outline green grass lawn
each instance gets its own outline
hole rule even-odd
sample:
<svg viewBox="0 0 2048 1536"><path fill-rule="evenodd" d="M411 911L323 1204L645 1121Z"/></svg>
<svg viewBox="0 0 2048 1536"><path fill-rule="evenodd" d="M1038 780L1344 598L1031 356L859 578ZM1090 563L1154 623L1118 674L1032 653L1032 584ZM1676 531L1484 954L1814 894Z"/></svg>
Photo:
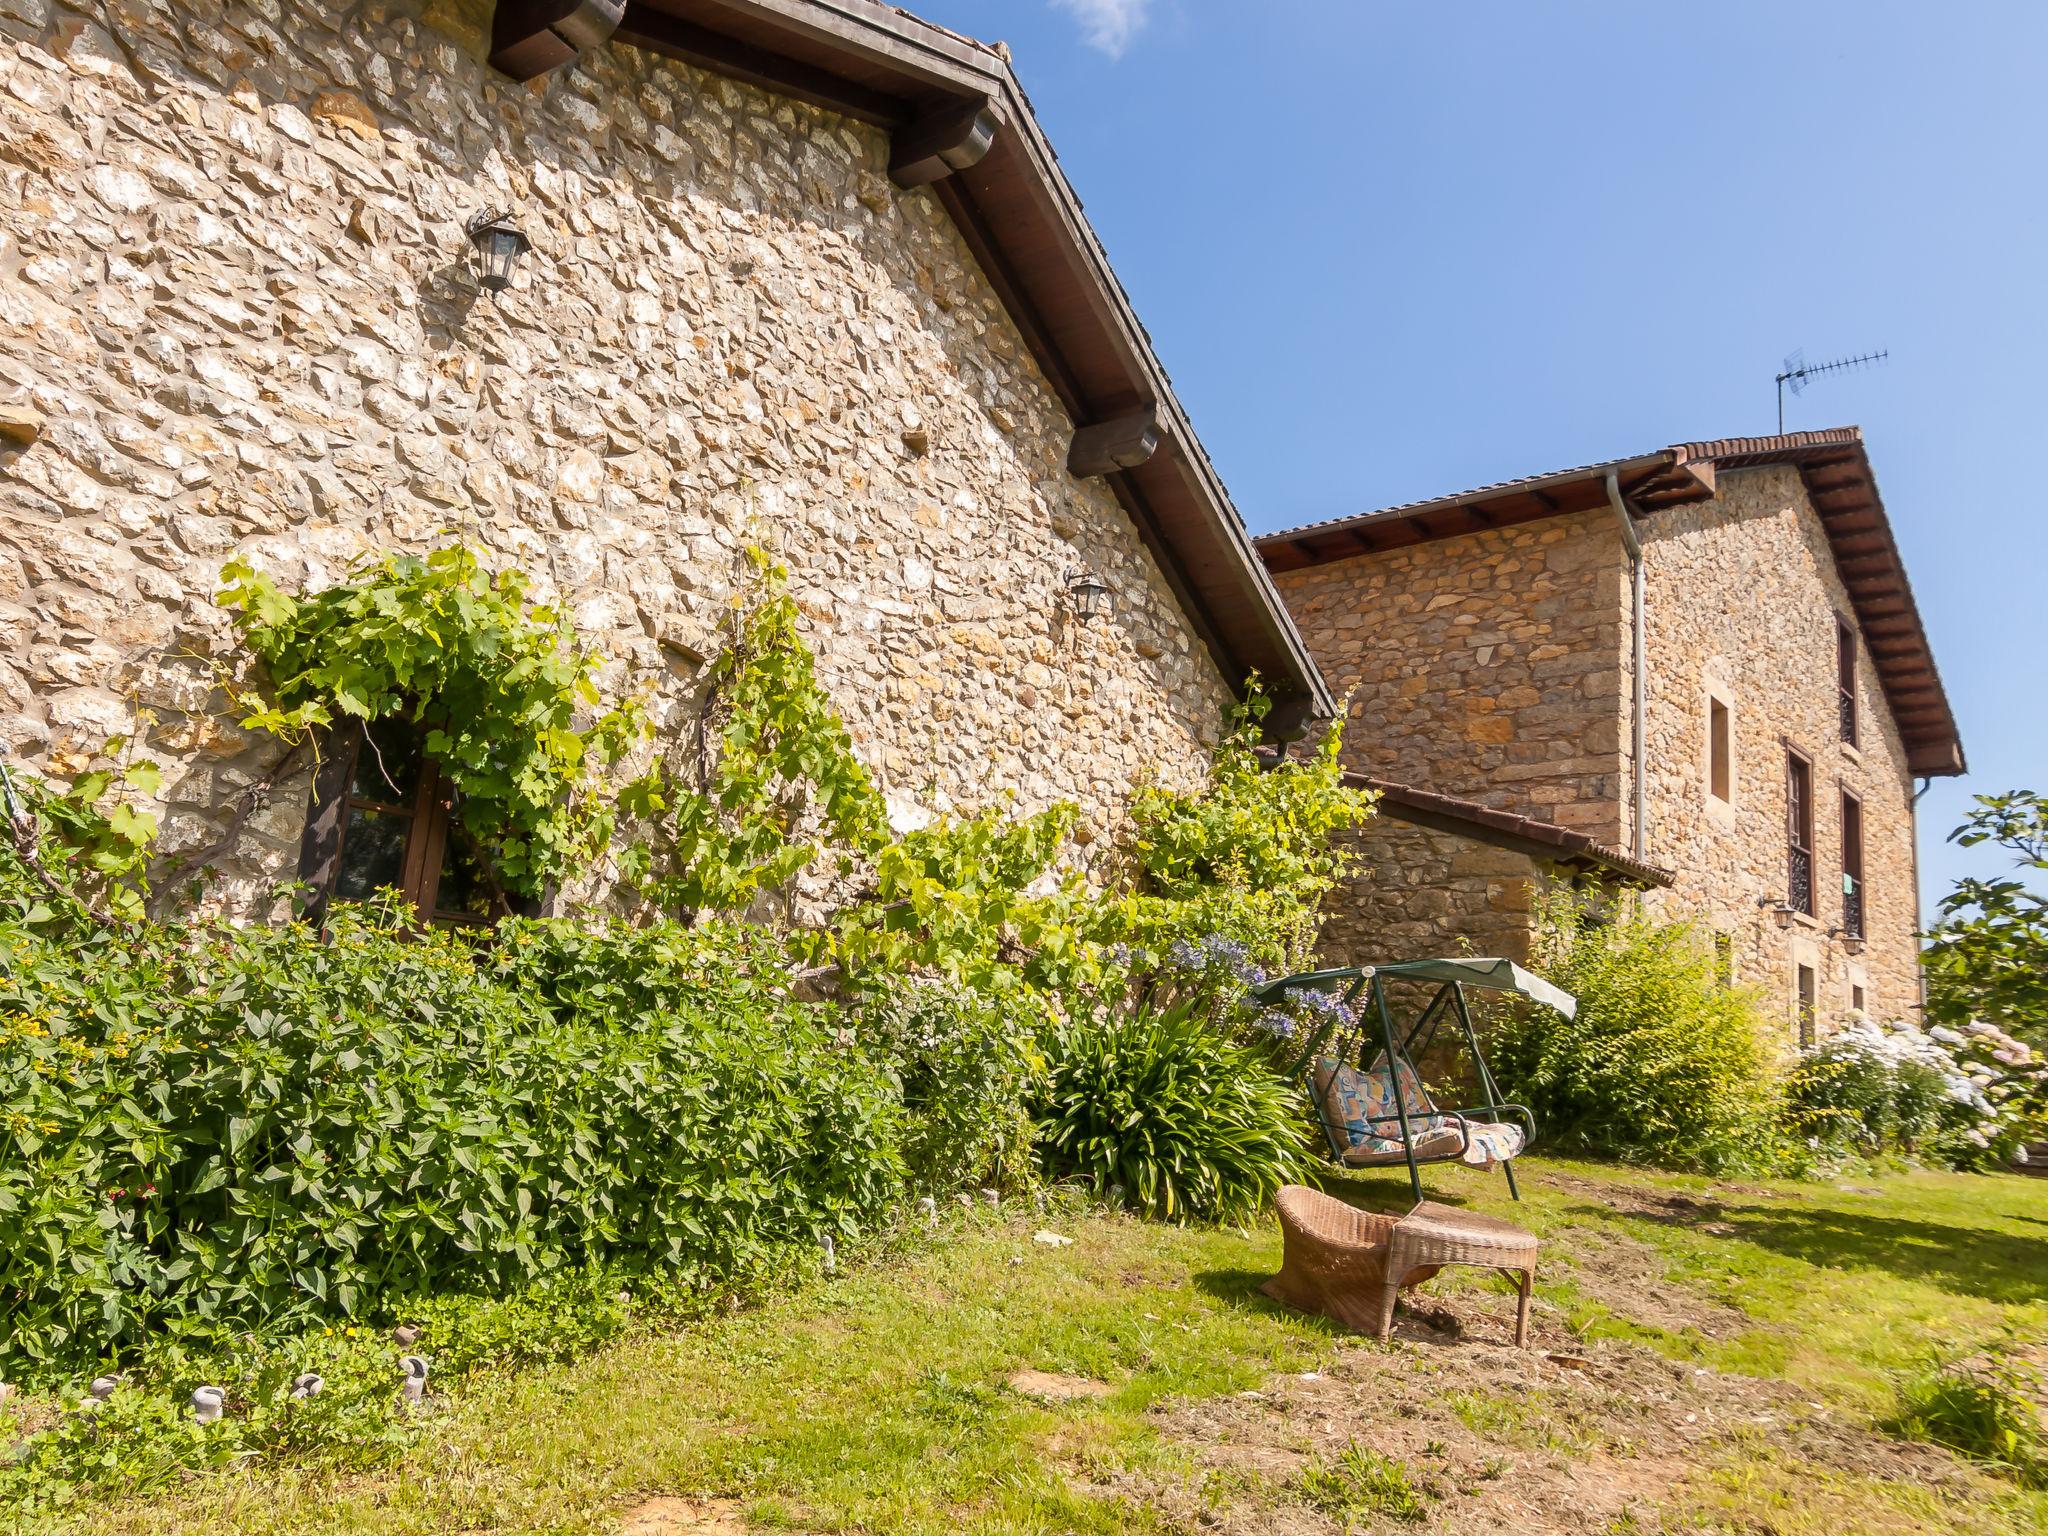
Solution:
<svg viewBox="0 0 2048 1536"><path fill-rule="evenodd" d="M2048 1532L2048 1496L2024 1493L1929 1450L1904 1463L1814 1460L1775 1430L1732 1426L1705 1451L1653 1458L1656 1434L1631 1428L1625 1391L1585 1389L1572 1412L1532 1411L1571 1387L1534 1395L1462 1386L1443 1430L1370 1449L1372 1394L1332 1386L1398 1369L1414 1379L1510 1357L1499 1346L1450 1340L1381 1349L1270 1305L1254 1288L1278 1263L1278 1233L1175 1229L1080 1211L958 1216L949 1234L767 1305L677 1334L624 1341L576 1365L469 1380L452 1389L403 1461L366 1473L256 1466L137 1503L99 1503L51 1529L116 1533L614 1533L714 1531L921 1533L1424 1530L1543 1476L1558 1489L1678 1468L1598 1531L1814 1532ZM1524 1163L1525 1202L1511 1209L1498 1176L1432 1170L1431 1193L1515 1216L1546 1236L1544 1345L1683 1379L1643 1347L1698 1368L1777 1380L1760 1422L1790 1401L1860 1435L1891 1406L1889 1374L1938 1351L1964 1354L2003 1338L2048 1342L2048 1180L1915 1174L1814 1185L1731 1185L1552 1160ZM1350 1445L1219 1462L1227 1434L1199 1412L1261 1412L1266 1434L1296 1432L1275 1382L1364 1406ZM1104 1382L1109 1395L1045 1404L1006 1385L1023 1368ZM1345 1183L1366 1204L1404 1205L1405 1179L1380 1175ZM1446 1297L1494 1305L1484 1279L1454 1271ZM1076 1239L1062 1248L1031 1240L1041 1223ZM1536 1521L1506 1522L1525 1532L1577 1527Z"/></svg>

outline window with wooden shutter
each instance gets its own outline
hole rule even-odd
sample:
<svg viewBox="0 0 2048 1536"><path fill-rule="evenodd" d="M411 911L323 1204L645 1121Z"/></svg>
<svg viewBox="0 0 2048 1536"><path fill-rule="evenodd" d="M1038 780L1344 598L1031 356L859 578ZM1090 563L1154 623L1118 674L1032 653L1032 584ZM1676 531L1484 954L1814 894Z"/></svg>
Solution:
<svg viewBox="0 0 2048 1536"><path fill-rule="evenodd" d="M352 723L334 732L317 779L301 859L301 879L312 891L308 919L322 923L330 900L366 900L385 887L399 891L426 920L443 925L482 924L511 912L511 905L489 877L455 814L454 788L422 747L424 728L410 720L384 719L365 726Z"/></svg>
<svg viewBox="0 0 2048 1536"><path fill-rule="evenodd" d="M1814 863L1813 774L1811 762L1795 750L1787 750L1787 828L1788 844L1787 905L1795 911L1811 916L1815 914Z"/></svg>
<svg viewBox="0 0 2048 1536"><path fill-rule="evenodd" d="M1843 911L1842 925L1845 936L1861 940L1865 935L1865 903L1863 837L1863 811L1859 799L1845 792L1842 796L1841 815Z"/></svg>

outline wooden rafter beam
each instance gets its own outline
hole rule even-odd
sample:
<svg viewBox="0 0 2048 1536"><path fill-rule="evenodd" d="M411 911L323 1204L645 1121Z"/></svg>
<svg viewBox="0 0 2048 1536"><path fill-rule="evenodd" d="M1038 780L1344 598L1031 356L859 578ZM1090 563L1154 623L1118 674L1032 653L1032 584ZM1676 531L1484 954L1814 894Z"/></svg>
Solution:
<svg viewBox="0 0 2048 1536"><path fill-rule="evenodd" d="M1072 437L1068 459L1069 472L1080 478L1093 478L1136 467L1149 461L1160 445L1163 430L1156 408L1149 408L1078 429Z"/></svg>
<svg viewBox="0 0 2048 1536"><path fill-rule="evenodd" d="M500 0L493 17L491 66L517 81L531 80L566 65L582 53L604 45L620 26L627 0Z"/></svg>
<svg viewBox="0 0 2048 1536"><path fill-rule="evenodd" d="M999 123L991 104L985 100L922 117L893 135L890 174L896 185L905 189L928 185L978 164L993 144Z"/></svg>

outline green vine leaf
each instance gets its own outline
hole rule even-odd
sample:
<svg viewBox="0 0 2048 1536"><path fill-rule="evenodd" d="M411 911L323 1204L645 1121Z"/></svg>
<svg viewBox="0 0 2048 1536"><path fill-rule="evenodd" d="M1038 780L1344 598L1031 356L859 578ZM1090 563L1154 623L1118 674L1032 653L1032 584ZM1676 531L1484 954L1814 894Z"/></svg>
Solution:
<svg viewBox="0 0 2048 1536"><path fill-rule="evenodd" d="M218 602L231 611L245 644L266 665L270 694L235 694L243 727L295 742L343 717L369 721L395 717L418 722L424 729L423 746L454 786L460 818L507 890L531 896L604 855L616 820L599 775L650 733L644 710L635 699L579 724L599 699L596 654L581 650L559 611L527 601L525 576L516 570L488 573L469 549L453 545L421 558L387 553L357 568L351 581L294 598L242 559L224 566Z"/></svg>

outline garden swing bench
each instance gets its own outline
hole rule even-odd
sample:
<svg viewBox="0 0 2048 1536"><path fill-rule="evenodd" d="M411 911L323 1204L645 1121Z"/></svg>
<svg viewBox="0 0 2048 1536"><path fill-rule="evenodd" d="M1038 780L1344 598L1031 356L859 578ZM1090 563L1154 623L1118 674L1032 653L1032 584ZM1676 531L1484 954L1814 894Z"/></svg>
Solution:
<svg viewBox="0 0 2048 1536"><path fill-rule="evenodd" d="M1577 1011L1574 998L1510 961L1490 958L1451 958L1321 970L1282 977L1252 990L1259 1003L1275 1006L1296 990L1318 993L1338 1001L1306 1035L1287 1075L1303 1079L1334 1160L1347 1167L1386 1166L1405 1161L1416 1201L1423 1201L1420 1164L1458 1160L1501 1164L1513 1198L1520 1198L1511 1161L1535 1139L1535 1118L1525 1106L1503 1102L1477 1040L1464 987L1517 992L1570 1017ZM1484 1103L1459 1110L1434 1105L1412 1063L1447 1014L1455 1015L1475 1066ZM1384 982L1391 980L1440 984L1407 1030L1398 1032ZM1358 1044L1355 1069L1345 1062L1344 1037L1355 1032ZM1394 1135L1377 1134L1376 1126L1393 1126Z"/></svg>

